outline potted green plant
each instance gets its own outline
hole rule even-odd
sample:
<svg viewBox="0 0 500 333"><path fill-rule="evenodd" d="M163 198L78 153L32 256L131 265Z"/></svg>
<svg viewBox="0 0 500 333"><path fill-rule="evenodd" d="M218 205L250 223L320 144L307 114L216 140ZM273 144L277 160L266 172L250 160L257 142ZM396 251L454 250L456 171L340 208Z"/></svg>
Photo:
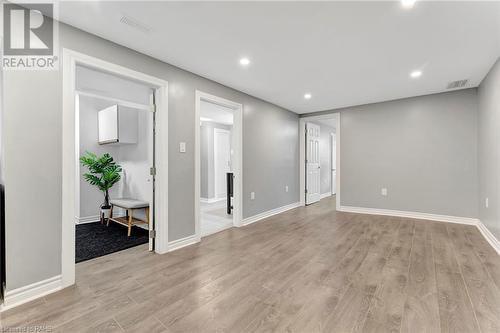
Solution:
<svg viewBox="0 0 500 333"><path fill-rule="evenodd" d="M101 217L107 218L110 214L111 207L109 203L109 191L121 178L122 167L114 161L113 157L106 153L101 156L97 156L95 153L87 152L82 156L80 158L80 163L84 166L88 168L89 172L82 175L84 178L90 184L95 186L104 193L104 202L101 206Z"/></svg>

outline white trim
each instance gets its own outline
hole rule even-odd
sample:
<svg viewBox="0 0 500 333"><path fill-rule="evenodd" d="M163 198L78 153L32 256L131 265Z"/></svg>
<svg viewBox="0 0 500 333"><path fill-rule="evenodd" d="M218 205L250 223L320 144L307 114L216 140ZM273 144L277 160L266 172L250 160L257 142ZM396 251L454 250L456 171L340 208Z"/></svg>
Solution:
<svg viewBox="0 0 500 333"><path fill-rule="evenodd" d="M336 138L336 208L340 207L340 170L341 172L340 163L340 141L341 137L340 133L341 127L341 113L338 112L314 116L307 116L299 118L299 197L301 206L305 206L305 123L309 121L336 118L336 126L335 130Z"/></svg>
<svg viewBox="0 0 500 333"><path fill-rule="evenodd" d="M88 223L97 222L100 220L100 216L98 215L93 215L95 216L77 217L76 218L76 224L84 224Z"/></svg>
<svg viewBox="0 0 500 333"><path fill-rule="evenodd" d="M169 242L168 247L168 252L171 252L182 248L191 245L195 244L199 242L200 242L200 237L197 237L197 235L192 235L180 239Z"/></svg>
<svg viewBox="0 0 500 333"><path fill-rule="evenodd" d="M0 312L4 311L28 302L44 296L62 289L63 285L61 275L58 275L51 278L41 281L6 292L4 303L3 305L0 305Z"/></svg>
<svg viewBox="0 0 500 333"><path fill-rule="evenodd" d="M76 224L85 224L89 223L100 222L100 218L99 214L94 216L80 217L76 217ZM127 215L119 214L113 214L113 215L115 218L120 217L124 217Z"/></svg>
<svg viewBox="0 0 500 333"><path fill-rule="evenodd" d="M320 195L320 200L326 198L330 196L332 196L331 190L330 192L324 193Z"/></svg>
<svg viewBox="0 0 500 333"><path fill-rule="evenodd" d="M479 220L475 218L450 216L446 215L433 214L417 212L401 211L385 209L368 208L360 207L344 206L340 206L337 210L344 212L356 213L361 214L380 215L400 217L428 220L444 222L463 224L472 225L477 225L479 222Z"/></svg>
<svg viewBox="0 0 500 333"><path fill-rule="evenodd" d="M233 188L234 195L233 200L233 226L238 227L242 225L242 212L243 208L242 203L243 160L242 156L243 140L243 105L220 97L196 90L195 95L195 115L194 119L195 131L195 167L194 174L195 180L194 184L195 220L195 235L198 240L201 239L200 216L200 192L201 180L200 174L201 170L200 165L200 105L202 100L220 105L234 110L233 116L232 139L232 148L234 153L232 156L232 165L234 177Z"/></svg>
<svg viewBox="0 0 500 333"><path fill-rule="evenodd" d="M109 73L142 82L155 88L157 110L156 115L156 139L158 143L156 151L156 189L154 206L156 227L155 252L160 253L168 253L168 82L164 80L87 55L64 48L62 51L63 55L63 89L62 144L62 228L61 271L62 287L67 287L75 283L75 228L79 181L75 178L79 168L78 153L78 118L76 105L76 68L77 64L92 68Z"/></svg>
<svg viewBox="0 0 500 333"><path fill-rule="evenodd" d="M500 254L500 242L487 228L481 221L478 221L477 226L480 232L497 253L499 256Z"/></svg>
<svg viewBox="0 0 500 333"><path fill-rule="evenodd" d="M301 202L297 202L291 204L280 207L264 212L258 214L244 219L242 225L245 226L267 218L284 212L301 206Z"/></svg>
<svg viewBox="0 0 500 333"><path fill-rule="evenodd" d="M204 203L215 203L217 202L226 200L226 198L208 198L200 197L200 201Z"/></svg>

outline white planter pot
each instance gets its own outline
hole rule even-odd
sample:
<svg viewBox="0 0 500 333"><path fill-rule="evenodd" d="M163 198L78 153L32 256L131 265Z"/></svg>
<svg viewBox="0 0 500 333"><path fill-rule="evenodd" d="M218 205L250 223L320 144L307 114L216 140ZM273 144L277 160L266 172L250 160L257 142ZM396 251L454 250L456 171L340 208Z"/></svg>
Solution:
<svg viewBox="0 0 500 333"><path fill-rule="evenodd" d="M101 216L103 216L105 218L109 218L110 216L111 209L105 209L101 208Z"/></svg>

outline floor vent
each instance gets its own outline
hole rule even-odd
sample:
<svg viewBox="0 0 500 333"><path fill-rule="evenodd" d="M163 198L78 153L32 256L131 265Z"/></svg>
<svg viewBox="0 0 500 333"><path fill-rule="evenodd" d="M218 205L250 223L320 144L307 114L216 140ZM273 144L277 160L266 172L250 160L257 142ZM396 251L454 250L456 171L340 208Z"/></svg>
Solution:
<svg viewBox="0 0 500 333"><path fill-rule="evenodd" d="M447 89L454 89L467 87L468 85L469 80L467 79L463 79L465 80L460 80L449 82L447 86Z"/></svg>
<svg viewBox="0 0 500 333"><path fill-rule="evenodd" d="M124 15L124 16L121 17L120 22L129 26L144 33L149 33L151 30L151 28L139 21L129 16Z"/></svg>

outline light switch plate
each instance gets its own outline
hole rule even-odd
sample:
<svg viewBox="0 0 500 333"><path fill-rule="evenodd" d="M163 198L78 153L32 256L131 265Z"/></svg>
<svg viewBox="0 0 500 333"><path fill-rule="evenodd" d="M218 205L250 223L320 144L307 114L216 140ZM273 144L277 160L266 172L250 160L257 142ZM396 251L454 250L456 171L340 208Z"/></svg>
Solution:
<svg viewBox="0 0 500 333"><path fill-rule="evenodd" d="M388 193L387 188L382 188L381 191L381 195L383 196L387 196Z"/></svg>
<svg viewBox="0 0 500 333"><path fill-rule="evenodd" d="M253 200L255 199L255 192L251 192L250 195L250 199Z"/></svg>
<svg viewBox="0 0 500 333"><path fill-rule="evenodd" d="M185 153L186 151L186 143L184 142L180 142L179 147L180 154L181 153Z"/></svg>

